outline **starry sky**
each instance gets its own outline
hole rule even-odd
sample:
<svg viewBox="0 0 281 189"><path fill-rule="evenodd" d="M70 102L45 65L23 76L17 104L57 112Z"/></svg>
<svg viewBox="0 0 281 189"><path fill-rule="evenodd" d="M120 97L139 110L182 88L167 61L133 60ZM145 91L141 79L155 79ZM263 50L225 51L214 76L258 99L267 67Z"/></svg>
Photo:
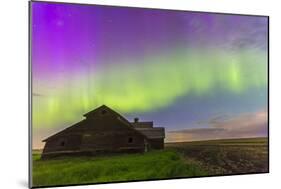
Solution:
<svg viewBox="0 0 281 189"><path fill-rule="evenodd" d="M268 17L258 16L232 15L194 12L88 5L68 4L41 2L31 2L32 24L31 60L32 64L32 100L33 148L42 148L41 140L81 120L83 114L104 104L115 110L131 121L135 117L139 117L141 121L154 121L155 126L161 126L166 128L166 142L227 138L267 136L267 113L268 109L267 98L267 71Z"/></svg>

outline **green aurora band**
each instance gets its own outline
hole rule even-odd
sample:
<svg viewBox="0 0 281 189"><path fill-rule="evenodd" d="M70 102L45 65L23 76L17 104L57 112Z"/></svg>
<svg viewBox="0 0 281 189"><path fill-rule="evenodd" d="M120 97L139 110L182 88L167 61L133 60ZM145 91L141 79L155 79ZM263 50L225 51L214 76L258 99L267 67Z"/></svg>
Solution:
<svg viewBox="0 0 281 189"><path fill-rule="evenodd" d="M147 56L139 59L129 60L107 64L103 64L82 70L78 70L75 74L71 73L62 74L57 77L55 76L50 79L37 81L34 83L35 87L41 95L33 96L33 126L36 128L51 128L68 124L81 120L81 115L103 104L105 104L121 113L127 113L135 111L142 112L152 111L169 106L180 97L191 94L200 95L208 95L216 92L218 89L239 95L251 88L264 88L267 84L267 53L261 50L252 50L242 49L238 51L206 50L177 50L173 52L165 53L155 56Z"/></svg>

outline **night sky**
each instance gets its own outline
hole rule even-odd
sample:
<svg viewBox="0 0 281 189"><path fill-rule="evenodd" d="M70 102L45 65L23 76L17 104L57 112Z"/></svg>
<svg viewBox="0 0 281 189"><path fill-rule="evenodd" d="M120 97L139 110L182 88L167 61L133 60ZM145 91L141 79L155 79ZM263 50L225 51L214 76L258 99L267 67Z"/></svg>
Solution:
<svg viewBox="0 0 281 189"><path fill-rule="evenodd" d="M267 17L217 14L162 10L68 4L59 4L43 2L32 2L32 56L33 148L42 148L41 140L83 119L83 114L104 104L115 110L131 121L135 117L139 117L141 121L154 121L155 126L161 126L166 128L166 142L227 138L267 136L267 81L267 48L268 22Z"/></svg>

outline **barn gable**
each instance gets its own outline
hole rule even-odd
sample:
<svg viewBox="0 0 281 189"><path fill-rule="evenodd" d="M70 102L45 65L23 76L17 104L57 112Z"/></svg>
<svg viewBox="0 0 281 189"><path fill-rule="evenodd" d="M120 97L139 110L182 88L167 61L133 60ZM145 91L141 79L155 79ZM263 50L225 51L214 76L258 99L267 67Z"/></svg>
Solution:
<svg viewBox="0 0 281 189"><path fill-rule="evenodd" d="M93 120L102 119L103 122L106 122L110 120L110 118L115 119L113 120L118 120L118 122L121 122L123 126L125 126L131 130L133 130L137 132L139 134L146 138L147 136L145 135L141 132L137 131L131 123L126 119L118 113L113 110L105 105L103 105L83 115L85 118L86 116L86 120ZM112 129L114 129L113 127Z"/></svg>
<svg viewBox="0 0 281 189"><path fill-rule="evenodd" d="M103 105L91 111L84 114L83 116L87 119L96 118L100 118L102 117L111 116L109 115L119 117L119 119L121 119L125 121L127 121L126 119L116 112L105 105Z"/></svg>

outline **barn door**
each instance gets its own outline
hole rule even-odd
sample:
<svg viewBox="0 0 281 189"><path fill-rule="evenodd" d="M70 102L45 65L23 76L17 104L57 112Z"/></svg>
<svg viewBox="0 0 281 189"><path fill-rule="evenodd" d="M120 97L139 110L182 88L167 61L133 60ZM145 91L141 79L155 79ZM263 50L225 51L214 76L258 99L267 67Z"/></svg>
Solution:
<svg viewBox="0 0 281 189"><path fill-rule="evenodd" d="M144 151L147 152L149 151L149 144L147 140L148 139L144 139L144 147L145 145Z"/></svg>

